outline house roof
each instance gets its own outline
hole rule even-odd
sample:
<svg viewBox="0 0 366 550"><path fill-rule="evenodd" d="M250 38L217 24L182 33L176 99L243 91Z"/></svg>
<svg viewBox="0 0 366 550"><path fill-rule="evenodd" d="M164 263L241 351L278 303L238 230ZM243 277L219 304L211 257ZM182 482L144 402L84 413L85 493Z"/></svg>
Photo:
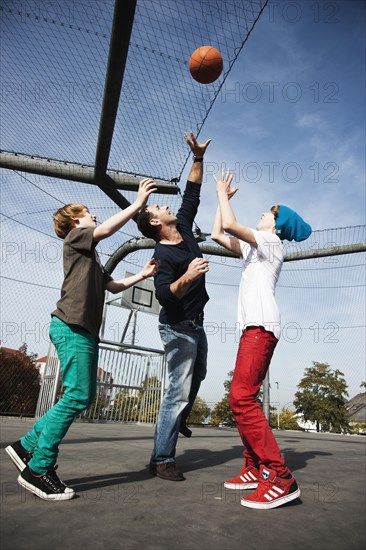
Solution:
<svg viewBox="0 0 366 550"><path fill-rule="evenodd" d="M14 349L1 346L0 347L0 352L4 353L8 355L22 355L22 353L18 350L14 350Z"/></svg>
<svg viewBox="0 0 366 550"><path fill-rule="evenodd" d="M357 416L358 418L361 411L364 413L364 408L366 411L366 392L355 395L351 400L346 403L346 407L348 411L348 414L349 418L350 418Z"/></svg>

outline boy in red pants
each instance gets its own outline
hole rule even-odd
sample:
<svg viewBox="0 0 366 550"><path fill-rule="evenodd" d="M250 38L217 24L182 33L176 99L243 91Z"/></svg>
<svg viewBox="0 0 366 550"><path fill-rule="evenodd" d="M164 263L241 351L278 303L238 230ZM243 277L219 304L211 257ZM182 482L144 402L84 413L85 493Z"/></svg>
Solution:
<svg viewBox="0 0 366 550"><path fill-rule="evenodd" d="M230 404L242 441L245 446L243 467L239 475L226 481L224 487L231 489L256 489L253 494L242 498L241 504L246 507L261 509L272 509L300 497L300 491L294 478L285 463L271 429L257 400L257 396L268 369L272 356L280 335L280 315L275 299L275 288L283 263L283 239L301 241L309 237L312 229L296 212L285 206L275 206L261 216L255 230L239 224L230 205L229 200L238 189L230 187L232 175L223 173L220 181L215 178L219 206L216 214L211 238L226 248L239 254L244 262L239 292L238 309L239 322L243 330L240 341L235 368L230 390Z"/></svg>

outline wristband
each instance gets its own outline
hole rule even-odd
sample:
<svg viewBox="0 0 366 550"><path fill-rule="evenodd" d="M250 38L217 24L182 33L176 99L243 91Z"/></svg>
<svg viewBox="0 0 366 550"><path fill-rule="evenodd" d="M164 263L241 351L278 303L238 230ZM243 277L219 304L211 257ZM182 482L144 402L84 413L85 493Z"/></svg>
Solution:
<svg viewBox="0 0 366 550"><path fill-rule="evenodd" d="M197 162L203 162L203 157L194 157L193 161L194 163Z"/></svg>

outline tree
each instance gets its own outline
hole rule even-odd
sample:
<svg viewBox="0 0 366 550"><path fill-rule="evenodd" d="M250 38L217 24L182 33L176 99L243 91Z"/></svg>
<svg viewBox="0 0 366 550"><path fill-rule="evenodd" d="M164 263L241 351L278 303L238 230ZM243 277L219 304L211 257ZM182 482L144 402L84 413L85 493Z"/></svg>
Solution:
<svg viewBox="0 0 366 550"><path fill-rule="evenodd" d="M230 407L229 402L230 387L234 371L230 371L228 374L228 379L224 383L225 393L223 399L216 404L212 412L211 417L211 423L215 426L219 425L220 423L224 423L231 427L235 427L236 423L234 418Z"/></svg>
<svg viewBox="0 0 366 550"><path fill-rule="evenodd" d="M146 377L144 387L142 390L139 390L139 416L138 420L141 422L156 423L160 407L161 393L161 382L155 375L150 377Z"/></svg>
<svg viewBox="0 0 366 550"><path fill-rule="evenodd" d="M278 422L277 414L277 410L275 406L269 405L269 424L271 428L277 428ZM263 392L263 386L262 384L258 393L257 397L257 401L260 405L263 410L263 397L264 399ZM271 385L269 385L269 388L271 388Z"/></svg>
<svg viewBox="0 0 366 550"><path fill-rule="evenodd" d="M10 352L0 348L0 412L8 414L28 415L30 416L34 415L36 409L40 388L40 377L36 362L37 355L27 353L27 345L23 344L17 351L13 350Z"/></svg>
<svg viewBox="0 0 366 550"><path fill-rule="evenodd" d="M81 414L82 419L103 420L105 417L106 405L106 401L105 397L101 397L98 392L93 402L88 409L84 410Z"/></svg>
<svg viewBox="0 0 366 550"><path fill-rule="evenodd" d="M119 420L127 422L137 422L140 408L141 398L133 389L132 391L128 388L122 388L115 396L111 403L108 411L108 415L109 419L114 420Z"/></svg>
<svg viewBox="0 0 366 550"><path fill-rule="evenodd" d="M230 371L228 374L228 379L224 383L225 393L223 399L216 404L212 412L211 417L211 423L216 426L221 423L225 423L228 427L236 427L236 422L232 413L229 402L230 390L231 382L233 377L234 371ZM274 406L270 406L270 427L277 427L277 415L273 412L276 410ZM257 401L263 409L263 387L261 387L257 397Z"/></svg>
<svg viewBox="0 0 366 550"><path fill-rule="evenodd" d="M285 407L281 410L280 417L280 429L287 430L300 430L298 431L304 430L298 425L296 417L294 412L289 409Z"/></svg>
<svg viewBox="0 0 366 550"><path fill-rule="evenodd" d="M161 383L155 375L151 377L146 377L142 388L138 389L124 388L117 392L104 412L105 417L112 420L119 420L127 422L142 422L155 423L159 412L161 391Z"/></svg>
<svg viewBox="0 0 366 550"><path fill-rule="evenodd" d="M295 395L294 405L297 413L301 413L305 421L315 422L317 431L349 432L349 428L346 405L347 385L342 372L338 370L333 371L327 363L313 362L313 367L305 369L304 376L298 385L298 390Z"/></svg>
<svg viewBox="0 0 366 550"><path fill-rule="evenodd" d="M197 396L189 416L187 420L187 424L202 424L206 418L210 415L210 409L205 401L201 397Z"/></svg>

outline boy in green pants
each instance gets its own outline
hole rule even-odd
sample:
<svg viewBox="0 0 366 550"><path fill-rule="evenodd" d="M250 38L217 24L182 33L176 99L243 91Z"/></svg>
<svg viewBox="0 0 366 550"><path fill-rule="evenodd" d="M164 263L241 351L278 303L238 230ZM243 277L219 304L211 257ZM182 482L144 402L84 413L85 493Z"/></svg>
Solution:
<svg viewBox="0 0 366 550"><path fill-rule="evenodd" d="M50 338L56 348L60 363L64 392L60 400L41 418L35 423L32 429L18 441L7 447L6 451L20 472L18 479L19 484L44 500L55 501L69 500L75 496L74 490L63 483L56 474L56 462L60 443L66 434L75 417L93 403L96 391L99 332L102 319L105 289L115 294L126 289L145 278L155 275L157 268L155 260L151 259L138 274L116 281L103 269L95 248L99 241L113 235L145 205L150 194L156 190L155 183L152 179L144 179L140 183L136 201L124 210L116 214L97 227L95 218L83 204L69 204L59 209L53 216L55 233L64 240L63 252L64 276L60 299L55 310L51 315Z"/></svg>

